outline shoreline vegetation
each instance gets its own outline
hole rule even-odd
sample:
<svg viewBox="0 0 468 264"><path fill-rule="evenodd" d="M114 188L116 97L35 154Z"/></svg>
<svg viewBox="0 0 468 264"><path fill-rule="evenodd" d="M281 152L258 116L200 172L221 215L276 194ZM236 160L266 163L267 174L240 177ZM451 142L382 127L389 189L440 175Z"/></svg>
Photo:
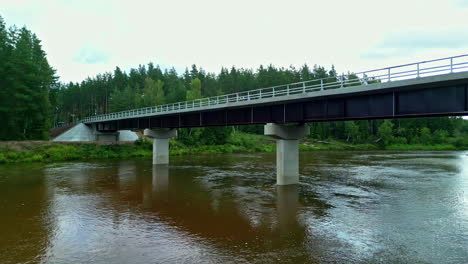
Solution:
<svg viewBox="0 0 468 264"><path fill-rule="evenodd" d="M22 163L41 162L46 163L66 161L78 161L108 159L117 159L150 158L152 155L152 141L146 138L142 138L133 143L120 143L116 144L73 142L27 141L6 141L0 142L0 164ZM188 146L177 140L171 140L170 151L170 156L177 156L204 153L241 153L264 152L274 152L276 149L275 140L265 136L238 132L231 135L225 144L221 145L210 145ZM383 146L375 143L371 144L351 144L330 139L330 141L307 139L301 141L299 147L300 151L368 151L377 150L400 151L417 151L468 150L466 146L456 146L452 144L434 144L430 145L416 144L394 144Z"/></svg>

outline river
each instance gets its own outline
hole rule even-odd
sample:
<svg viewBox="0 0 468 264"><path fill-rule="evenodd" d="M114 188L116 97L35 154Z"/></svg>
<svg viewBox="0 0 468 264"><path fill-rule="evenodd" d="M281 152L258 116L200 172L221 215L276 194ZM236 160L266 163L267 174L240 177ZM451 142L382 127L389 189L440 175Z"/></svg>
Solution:
<svg viewBox="0 0 468 264"><path fill-rule="evenodd" d="M300 186L275 187L275 153L235 154L212 154L172 157L170 167L153 167L150 160L104 161L40 164L0 165L0 263L267 263L468 263L468 152L323 152L300 152Z"/></svg>

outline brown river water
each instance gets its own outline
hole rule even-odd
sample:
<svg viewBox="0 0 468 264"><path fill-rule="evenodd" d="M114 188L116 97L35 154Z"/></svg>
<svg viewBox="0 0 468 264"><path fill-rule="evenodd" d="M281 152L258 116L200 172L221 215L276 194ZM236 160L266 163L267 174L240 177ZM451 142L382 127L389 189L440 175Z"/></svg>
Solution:
<svg viewBox="0 0 468 264"><path fill-rule="evenodd" d="M324 152L300 152L300 182L299 186L275 187L275 153L237 154L212 154L172 157L170 166L153 167L150 160L103 161L37 164L0 165L0 264L15 263L468 263L468 152Z"/></svg>

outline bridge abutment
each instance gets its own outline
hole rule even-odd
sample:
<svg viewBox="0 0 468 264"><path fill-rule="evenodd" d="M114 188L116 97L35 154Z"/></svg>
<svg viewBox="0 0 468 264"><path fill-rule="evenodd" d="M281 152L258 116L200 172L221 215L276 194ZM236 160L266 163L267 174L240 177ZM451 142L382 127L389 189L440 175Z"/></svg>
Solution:
<svg viewBox="0 0 468 264"><path fill-rule="evenodd" d="M165 164L169 164L169 138L177 136L177 129L163 128L158 128L154 129L144 129L144 135L149 137L153 139L153 164L156 165Z"/></svg>
<svg viewBox="0 0 468 264"><path fill-rule="evenodd" d="M277 139L276 161L277 169L277 185L284 185L297 184L299 181L299 139L310 134L310 129L306 124L294 125L288 125L269 123L264 126L264 134Z"/></svg>

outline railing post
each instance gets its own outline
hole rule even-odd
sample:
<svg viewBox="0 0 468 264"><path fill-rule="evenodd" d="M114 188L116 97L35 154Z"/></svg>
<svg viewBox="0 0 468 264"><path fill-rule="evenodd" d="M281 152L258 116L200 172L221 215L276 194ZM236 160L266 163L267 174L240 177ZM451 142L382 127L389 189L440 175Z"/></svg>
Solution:
<svg viewBox="0 0 468 264"><path fill-rule="evenodd" d="M340 79L340 88L343 88L344 87L344 83L343 79L344 81L344 76L342 75Z"/></svg>
<svg viewBox="0 0 468 264"><path fill-rule="evenodd" d="M259 93L259 99L263 98L262 97L262 90L260 88Z"/></svg>
<svg viewBox="0 0 468 264"><path fill-rule="evenodd" d="M275 97L275 87L273 87L272 90L272 97Z"/></svg>
<svg viewBox="0 0 468 264"><path fill-rule="evenodd" d="M303 82L303 93L307 92L306 91L306 87L305 89L306 85L305 87L305 82Z"/></svg>
<svg viewBox="0 0 468 264"><path fill-rule="evenodd" d="M420 66L418 62L417 64L417 78L421 77L420 76Z"/></svg>
<svg viewBox="0 0 468 264"><path fill-rule="evenodd" d="M289 95L290 94L289 87L289 83L286 87L286 95Z"/></svg>
<svg viewBox="0 0 468 264"><path fill-rule="evenodd" d="M453 58L454 57L450 58L450 73L453 73Z"/></svg>
<svg viewBox="0 0 468 264"><path fill-rule="evenodd" d="M247 98L248 101L250 101L250 91L248 91Z"/></svg>
<svg viewBox="0 0 468 264"><path fill-rule="evenodd" d="M391 77L390 68L388 68L388 69L388 79L389 83L391 80L390 75Z"/></svg>
<svg viewBox="0 0 468 264"><path fill-rule="evenodd" d="M324 88L323 85L323 79L320 79L321 85L320 91L321 90L322 92Z"/></svg>

